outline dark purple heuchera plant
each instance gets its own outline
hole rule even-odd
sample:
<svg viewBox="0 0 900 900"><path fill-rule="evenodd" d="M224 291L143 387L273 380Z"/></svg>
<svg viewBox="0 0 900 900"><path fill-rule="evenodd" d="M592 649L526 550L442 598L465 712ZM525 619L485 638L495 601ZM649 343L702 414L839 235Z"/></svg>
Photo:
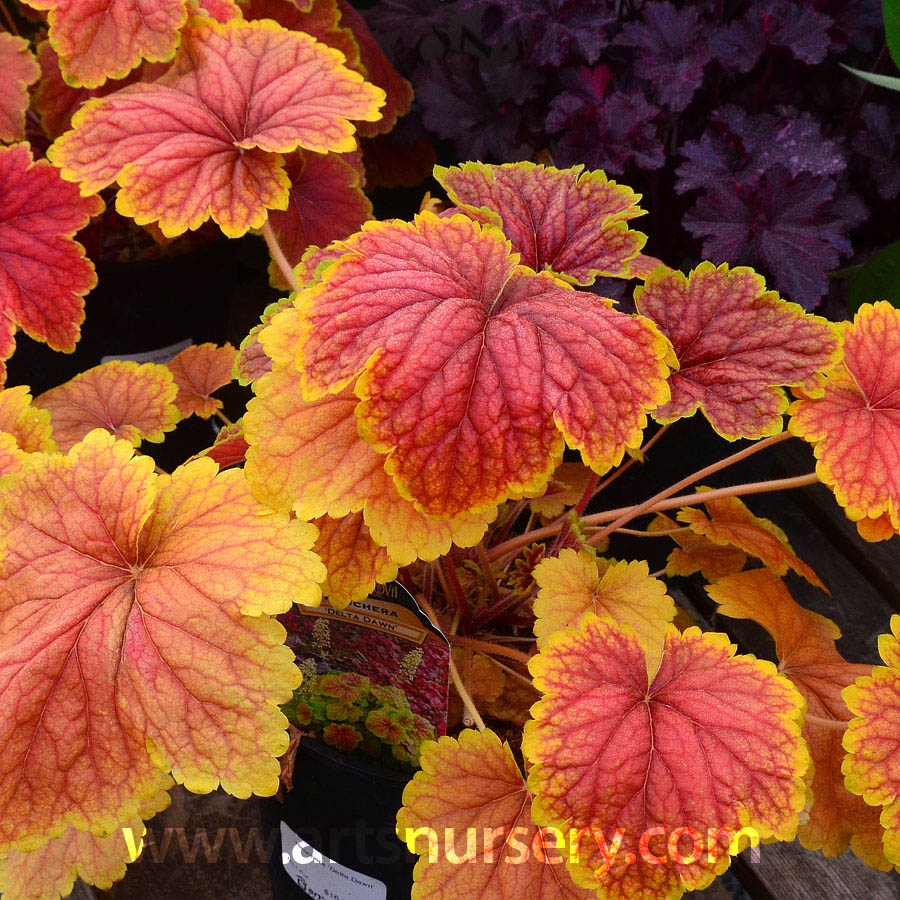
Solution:
<svg viewBox="0 0 900 900"><path fill-rule="evenodd" d="M868 212L856 193L890 202L900 194L900 167L895 160L900 118L893 95L855 80L840 68L840 63L861 68L888 67L879 0L633 0L385 0L372 5L366 16L398 67L416 87L418 113L403 123L406 137L425 132L452 143L456 158L525 159L544 151L559 165L582 164L624 176L654 199L680 193L683 200L654 205L654 253L677 262L702 258L754 265L767 273L782 292L808 309L819 305L829 288L827 274L853 253L863 253L886 242L875 223L858 231Z"/></svg>

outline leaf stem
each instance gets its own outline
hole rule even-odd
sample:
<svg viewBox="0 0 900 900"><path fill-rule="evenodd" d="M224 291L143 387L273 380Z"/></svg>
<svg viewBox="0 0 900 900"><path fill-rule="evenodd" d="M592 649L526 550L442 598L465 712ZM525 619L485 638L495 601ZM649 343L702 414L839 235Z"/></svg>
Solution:
<svg viewBox="0 0 900 900"><path fill-rule="evenodd" d="M805 720L806 724L810 724L831 730L845 731L849 723L848 721L817 716L812 714L807 713Z"/></svg>
<svg viewBox="0 0 900 900"><path fill-rule="evenodd" d="M233 425L233 422L220 410L216 410L214 414L225 427L229 427Z"/></svg>
<svg viewBox="0 0 900 900"><path fill-rule="evenodd" d="M461 615L462 626L465 631L471 623L471 611L468 604L451 555L452 551L439 559L439 563L444 572L448 583L452 590L450 596L456 600L458 609Z"/></svg>
<svg viewBox="0 0 900 900"><path fill-rule="evenodd" d="M628 513L629 521L635 515L701 504L707 501L726 497L780 491L817 483L819 479L817 473L813 472L809 474L788 478L740 484L708 491L677 496L658 501L650 508L641 509L641 513L634 513L636 506L613 509L585 517L582 521L585 526L600 525ZM507 554L536 541L544 540L556 533L557 525L551 525L511 539L491 550L488 556L493 557Z"/></svg>
<svg viewBox="0 0 900 900"><path fill-rule="evenodd" d="M643 456L665 433L669 428L671 424L666 424L638 450L636 455L631 457L601 482L598 475L593 475L574 510L576 516L581 517L589 503L620 476L626 472L638 461L643 461ZM564 544L571 531L571 510L557 518L562 525L555 541L548 554L554 557Z"/></svg>
<svg viewBox="0 0 900 900"><path fill-rule="evenodd" d="M688 526L673 528L656 531L652 531L633 529L622 527L618 529L616 533L625 534L640 537L663 537L692 531Z"/></svg>
<svg viewBox="0 0 900 900"><path fill-rule="evenodd" d="M585 524L599 524L608 520L615 513L620 513L620 518L626 521L644 513L655 512L687 506L699 505L708 501L727 497L779 491L813 484L819 481L817 473L813 472L809 474L787 478L741 484L723 488L666 498L655 503L648 509L644 503L638 507L626 508L619 510L611 510L585 519ZM612 534L608 526L588 541L592 545L599 540L602 533Z"/></svg>
<svg viewBox="0 0 900 900"><path fill-rule="evenodd" d="M487 654L499 656L527 665L530 659L528 655L514 649L461 635L449 635L450 643Z"/></svg>
<svg viewBox="0 0 900 900"><path fill-rule="evenodd" d="M502 600L498 583L492 569L491 562L488 557L482 540L476 546L476 551L480 565L484 574L493 600L495 604L500 603Z"/></svg>
<svg viewBox="0 0 900 900"><path fill-rule="evenodd" d="M607 526L591 539L590 543L600 543L609 535L638 515L653 508L659 502L675 494L679 491L748 457L792 437L788 431L783 432L752 444L742 450L703 468L696 472L681 479L640 504L623 513L612 521Z"/></svg>
<svg viewBox="0 0 900 900"><path fill-rule="evenodd" d="M0 0L0 10L2 10L4 19L6 20L7 26L11 34L15 36L20 36L20 33L13 18L4 1L5 0Z"/></svg>
<svg viewBox="0 0 900 900"><path fill-rule="evenodd" d="M513 676L523 684L534 689L534 684L531 679L523 675L511 667L503 663L498 660L494 660L494 663L505 672Z"/></svg>
<svg viewBox="0 0 900 900"><path fill-rule="evenodd" d="M449 661L449 671L455 687L467 711L471 717L479 731L483 733L486 727L484 722L477 709L471 696L465 686L451 655Z"/></svg>
<svg viewBox="0 0 900 900"><path fill-rule="evenodd" d="M281 272L285 278L292 291L298 292L302 289L295 277L293 270L279 244L268 219L262 227L261 232L267 244L270 254Z"/></svg>

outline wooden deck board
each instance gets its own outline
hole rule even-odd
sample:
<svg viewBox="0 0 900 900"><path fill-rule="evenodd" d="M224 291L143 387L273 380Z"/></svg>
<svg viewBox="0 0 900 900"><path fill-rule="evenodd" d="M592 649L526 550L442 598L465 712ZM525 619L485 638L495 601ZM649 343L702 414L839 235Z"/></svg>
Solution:
<svg viewBox="0 0 900 900"><path fill-rule="evenodd" d="M795 842L761 846L758 863L749 863L743 859L735 871L755 900L768 900L765 893L759 898L747 883L750 879L747 874L748 868L756 875L767 893L775 900L898 900L900 896L900 878L868 868L861 860L849 853L828 860L819 853L811 853Z"/></svg>

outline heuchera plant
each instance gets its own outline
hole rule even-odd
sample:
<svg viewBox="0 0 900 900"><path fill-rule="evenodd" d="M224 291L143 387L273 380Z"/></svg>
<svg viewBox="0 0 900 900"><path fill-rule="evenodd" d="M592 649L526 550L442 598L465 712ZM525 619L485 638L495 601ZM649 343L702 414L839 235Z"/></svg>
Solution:
<svg viewBox="0 0 900 900"><path fill-rule="evenodd" d="M793 840L834 855L849 848L876 869L900 865L900 616L880 642L883 666L854 665L836 651L837 625L795 603L782 578L789 570L823 587L777 525L754 514L740 497L823 481L867 541L900 533L900 311L883 302L865 305L853 321L837 327L778 297L752 269L707 263L682 273L642 253L639 196L599 172L523 163L436 168L450 203L429 199L413 222L365 220L357 137L409 105L408 86L389 72L360 25L340 26L342 5L174 3L153 27L123 15L80 29L88 6L48 2L49 43L40 45L46 118L61 130L43 160L23 141L0 150L0 351L8 359L18 328L60 350L73 349L94 272L74 234L100 213L114 183L117 211L169 239L212 219L229 237L260 229L288 296L268 309L240 348L199 345L166 364L104 363L34 399L24 385L0 390L0 890L5 898L65 896L78 876L102 887L121 877L131 854L123 829L139 836L176 782L197 793L275 794L289 722L315 718L333 745L368 739L347 724L364 706L367 734L422 761L398 813L398 834L419 855L413 898L669 898L710 883L749 840ZM398 577L454 644L453 680L471 726L415 747L426 731L392 697L332 675L305 686L277 617L295 604L344 606ZM661 436L699 411L724 439L753 442L631 506L604 508L603 491L626 470L653 460ZM701 572L722 615L756 620L774 637L780 666L737 653L724 634L705 633L677 614L663 577ZM236 376L256 395L212 447L167 474L137 448L163 439L183 416L222 416L215 392ZM707 489L708 478L792 436L812 443L819 463L808 475ZM3 41L5 137L23 138L27 86L39 76L26 41ZM664 572L603 555L611 535L636 531L675 542ZM633 290L634 313L587 289L601 276ZM483 843L465 852L433 843L471 828ZM305 175L354 203L319 205Z"/></svg>

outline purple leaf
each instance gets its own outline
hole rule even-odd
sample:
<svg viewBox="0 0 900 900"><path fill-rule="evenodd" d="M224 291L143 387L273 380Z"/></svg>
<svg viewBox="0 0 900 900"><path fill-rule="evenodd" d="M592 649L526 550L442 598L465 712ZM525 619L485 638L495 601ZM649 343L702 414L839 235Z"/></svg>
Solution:
<svg viewBox="0 0 900 900"><path fill-rule="evenodd" d="M876 37L883 38L883 16L881 0L815 0L815 8L832 18L834 24L830 31L833 50L842 51L848 46L864 51L872 50Z"/></svg>
<svg viewBox="0 0 900 900"><path fill-rule="evenodd" d="M493 160L506 162L531 157L532 149L520 135L525 118L522 106L534 97L543 77L533 69L525 70L515 64L505 63L492 64L468 54L456 52L427 64L414 77L415 95L423 109L422 120L425 127L442 138L453 142L459 158Z"/></svg>
<svg viewBox="0 0 900 900"><path fill-rule="evenodd" d="M590 100L585 91L572 91L559 95L553 100L546 121L546 127L549 133L558 135L558 162L564 166L583 163L590 168L600 168L615 174L622 174L628 164L633 162L642 169L658 169L665 164L663 149L653 120L659 112L658 108L648 103L640 91L624 92L613 90L604 98Z"/></svg>
<svg viewBox="0 0 900 900"><path fill-rule="evenodd" d="M743 17L735 21L714 40L715 57L725 66L738 72L747 73L754 67L768 46L788 49L795 58L809 64L817 64L824 60L832 44L829 30L833 24L832 18L802 0L764 0L752 4Z"/></svg>
<svg viewBox="0 0 900 900"><path fill-rule="evenodd" d="M748 115L742 108L730 106L711 115L710 124L699 140L685 142L679 153L687 160L677 170L676 188L679 192L710 187L722 179L733 179L743 184L756 182L760 176L774 166L783 166L793 177L802 173L820 176L838 175L846 169L846 162L838 144L823 137L820 124L808 113L800 113L789 108L779 109L777 115L767 114Z"/></svg>
<svg viewBox="0 0 900 900"><path fill-rule="evenodd" d="M447 4L434 2L434 0L381 0L377 4L368 9L361 11L370 27L380 36L392 40L402 40L404 44L411 45L417 44L431 33L445 30L449 24L451 7Z"/></svg>
<svg viewBox="0 0 900 900"><path fill-rule="evenodd" d="M713 186L684 217L683 224L694 236L703 238L703 255L714 261L747 264L765 269L777 288L789 298L809 309L817 306L828 287L826 273L838 265L841 254L849 254L852 249L846 234L848 224L834 207L835 183L831 178L802 174L794 176L784 167L774 167L752 185L723 180ZM851 215L858 216L859 206Z"/></svg>
<svg viewBox="0 0 900 900"><path fill-rule="evenodd" d="M643 21L626 24L616 40L617 44L636 48L638 52L634 66L634 74L651 82L661 103L674 111L681 111L687 106L703 82L704 68L713 58L711 38L716 30L712 24L700 17L704 9L696 6L686 6L679 10L668 1L647 3L642 10Z"/></svg>
<svg viewBox="0 0 900 900"><path fill-rule="evenodd" d="M465 0L465 6L490 8L495 23L491 37L494 43L509 42L510 36L509 29L519 37L530 60L537 65L559 68L566 64L581 62L595 63L607 42L604 29L618 20L613 5L607 0Z"/></svg>

